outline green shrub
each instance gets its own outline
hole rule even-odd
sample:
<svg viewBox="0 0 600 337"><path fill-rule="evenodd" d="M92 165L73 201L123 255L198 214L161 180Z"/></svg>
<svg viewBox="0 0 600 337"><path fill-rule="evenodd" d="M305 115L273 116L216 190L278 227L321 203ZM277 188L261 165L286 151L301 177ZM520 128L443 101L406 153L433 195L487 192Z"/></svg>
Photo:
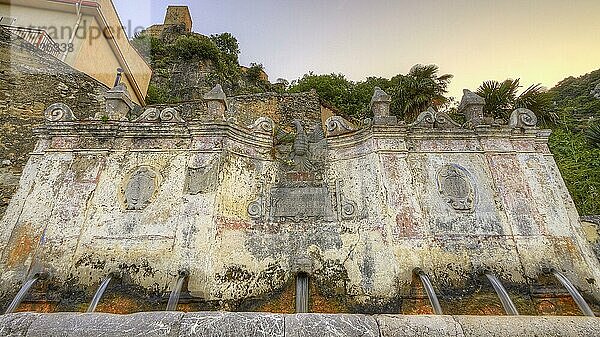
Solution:
<svg viewBox="0 0 600 337"><path fill-rule="evenodd" d="M600 173L600 148L591 148L588 143L584 133L571 131L567 128L556 128L550 138L549 145L559 168L566 185L575 203L580 215L589 215L600 214Z"/></svg>
<svg viewBox="0 0 600 337"><path fill-rule="evenodd" d="M176 100L168 94L169 93L155 84L151 83L148 88L147 96L145 101L147 105L160 104L172 103Z"/></svg>
<svg viewBox="0 0 600 337"><path fill-rule="evenodd" d="M194 35L187 36L180 36L173 44L171 48L171 52L174 57L179 59L192 61L205 60L211 60L216 63L219 59L219 50L213 41L205 37Z"/></svg>

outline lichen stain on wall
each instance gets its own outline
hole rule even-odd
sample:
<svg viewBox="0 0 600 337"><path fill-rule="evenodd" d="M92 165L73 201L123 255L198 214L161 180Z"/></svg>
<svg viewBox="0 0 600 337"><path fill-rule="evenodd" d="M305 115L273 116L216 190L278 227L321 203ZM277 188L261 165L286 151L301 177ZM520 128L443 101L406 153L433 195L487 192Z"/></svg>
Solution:
<svg viewBox="0 0 600 337"><path fill-rule="evenodd" d="M35 230L29 223L22 223L15 227L10 243L8 246L8 251L6 255L6 268L10 269L11 268L23 266L26 262L32 258L32 254L35 250L41 238L32 236Z"/></svg>

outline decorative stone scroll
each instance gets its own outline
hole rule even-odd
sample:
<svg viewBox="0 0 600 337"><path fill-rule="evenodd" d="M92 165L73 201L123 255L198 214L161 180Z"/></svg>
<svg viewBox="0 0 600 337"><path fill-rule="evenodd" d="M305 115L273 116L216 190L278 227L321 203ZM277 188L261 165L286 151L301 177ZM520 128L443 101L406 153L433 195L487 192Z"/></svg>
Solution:
<svg viewBox="0 0 600 337"><path fill-rule="evenodd" d="M326 124L326 136L328 137L340 135L350 133L357 130L351 123L340 116L332 116L327 119Z"/></svg>
<svg viewBox="0 0 600 337"><path fill-rule="evenodd" d="M44 115L46 120L52 122L71 122L77 120L74 115L70 107L65 104L61 103L56 103L51 105L44 111Z"/></svg>
<svg viewBox="0 0 600 337"><path fill-rule="evenodd" d="M513 111L510 117L509 124L509 128L535 128L537 124L538 120L535 114L531 110L524 108L520 108Z"/></svg>
<svg viewBox="0 0 600 337"><path fill-rule="evenodd" d="M357 210L356 204L352 201L348 200L343 194L341 189L343 185L343 180L338 180L336 184L336 196L338 208L338 213L341 220L348 220L354 218L356 215L356 208Z"/></svg>
<svg viewBox="0 0 600 337"><path fill-rule="evenodd" d="M421 112L417 118L414 123L411 124L407 127L411 128L440 129L444 129L448 130L457 129L461 128L460 124L456 123L449 115L444 112L439 112L434 109L430 107L427 111Z"/></svg>
<svg viewBox="0 0 600 337"><path fill-rule="evenodd" d="M264 214L263 200L262 196L256 200L250 203L248 206L247 210L250 217L256 220L258 220L262 218Z"/></svg>
<svg viewBox="0 0 600 337"><path fill-rule="evenodd" d="M455 164L444 165L438 172L437 179L439 192L447 201L452 208L458 211L470 211L474 209L475 193L473 186L465 169Z"/></svg>
<svg viewBox="0 0 600 337"><path fill-rule="evenodd" d="M248 126L249 129L255 132L261 133L272 134L274 130L275 126L274 122L271 118L267 117L260 117L250 126Z"/></svg>
<svg viewBox="0 0 600 337"><path fill-rule="evenodd" d="M150 203L158 190L159 180L159 174L149 167L141 166L134 170L132 174L127 178L126 182L123 186L122 193L125 201L126 209L131 210L142 210Z"/></svg>
<svg viewBox="0 0 600 337"><path fill-rule="evenodd" d="M179 123L184 123L185 121L181 118L177 109L168 107L160 111L156 108L149 108L144 111L138 118L133 121L135 122L156 122Z"/></svg>

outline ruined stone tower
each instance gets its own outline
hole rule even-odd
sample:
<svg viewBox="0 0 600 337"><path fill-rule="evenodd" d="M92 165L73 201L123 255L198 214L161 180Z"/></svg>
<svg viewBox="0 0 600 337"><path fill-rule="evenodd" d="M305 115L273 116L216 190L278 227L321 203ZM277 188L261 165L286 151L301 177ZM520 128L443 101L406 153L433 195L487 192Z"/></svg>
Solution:
<svg viewBox="0 0 600 337"><path fill-rule="evenodd" d="M144 31L144 34L155 37L161 37L161 36L165 30L169 31L168 27L176 30L175 31L188 33L192 32L192 28L193 24L190 12L188 6L169 6L167 10L163 24L153 25Z"/></svg>
<svg viewBox="0 0 600 337"><path fill-rule="evenodd" d="M181 25L185 26L185 30L188 32L192 32L192 24L193 24L189 9L187 6L168 6L167 11L164 22L164 25Z"/></svg>

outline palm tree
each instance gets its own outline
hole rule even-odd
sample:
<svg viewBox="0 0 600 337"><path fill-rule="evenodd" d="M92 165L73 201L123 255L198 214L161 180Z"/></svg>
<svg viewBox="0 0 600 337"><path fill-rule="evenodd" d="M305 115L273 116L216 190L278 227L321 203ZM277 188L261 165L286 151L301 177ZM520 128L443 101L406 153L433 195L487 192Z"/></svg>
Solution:
<svg viewBox="0 0 600 337"><path fill-rule="evenodd" d="M520 108L526 108L532 110L536 115L542 124L546 125L557 122L557 115L552 110L551 96L541 84L531 85L519 95L517 94L520 87L519 79L514 80L508 79L502 82L494 81L485 81L478 89L476 93L485 99L484 113L493 115L495 118L508 119L513 110Z"/></svg>
<svg viewBox="0 0 600 337"><path fill-rule="evenodd" d="M588 140L592 147L599 148L600 148L600 123L595 123L597 124L592 124L586 131L586 136Z"/></svg>
<svg viewBox="0 0 600 337"><path fill-rule="evenodd" d="M443 95L447 93L447 88L453 75L448 74L438 75L439 67L436 65L424 65L418 64L413 66L407 75L399 75L391 79L393 86L392 93L393 98L392 111L399 115L403 115L405 120L409 122L414 120L420 112L427 110L430 106L439 107L445 104L449 100Z"/></svg>

